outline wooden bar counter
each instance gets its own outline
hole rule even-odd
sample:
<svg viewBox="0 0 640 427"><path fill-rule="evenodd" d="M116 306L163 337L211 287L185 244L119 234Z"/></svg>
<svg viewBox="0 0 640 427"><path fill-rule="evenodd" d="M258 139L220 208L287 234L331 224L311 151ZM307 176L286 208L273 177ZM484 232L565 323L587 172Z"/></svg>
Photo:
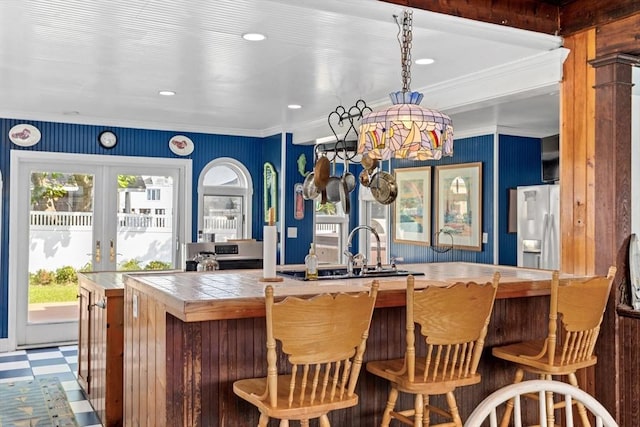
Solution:
<svg viewBox="0 0 640 427"><path fill-rule="evenodd" d="M238 270L208 273L190 272L125 276L125 312L124 411L125 426L252 426L258 423L258 410L234 396L232 385L235 380L266 375L264 303L264 282L259 281L263 270ZM403 265L403 269L425 273L425 278L451 283L472 280L479 282L489 281L494 271L501 272L501 282L486 342L486 350L479 370L484 375L480 384L456 391L463 421L481 400L494 390L511 382L514 371L509 366L491 358L489 347L525 339L546 336L548 297L551 275L549 271L469 263L453 262ZM365 361L401 357L404 348L405 300L406 277L380 278L380 289L365 353ZM329 414L333 426L378 426L387 397L388 384L369 374L363 368L357 390L360 400L359 406ZM276 298L291 295L312 295L328 292L351 292L364 290L372 279L329 280L306 282L286 278L281 282L273 282ZM412 406L407 396L402 396L399 405ZM279 425L272 419L270 426Z"/></svg>

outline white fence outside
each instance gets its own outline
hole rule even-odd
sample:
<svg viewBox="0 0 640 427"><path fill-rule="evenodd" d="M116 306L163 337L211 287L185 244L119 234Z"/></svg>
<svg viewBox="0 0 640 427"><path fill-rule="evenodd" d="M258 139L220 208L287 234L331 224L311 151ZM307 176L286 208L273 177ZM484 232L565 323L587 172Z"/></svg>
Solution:
<svg viewBox="0 0 640 427"><path fill-rule="evenodd" d="M93 246L93 214L82 212L65 212L33 211L30 213L29 260L29 271L33 273L41 269L54 271L61 267L70 265L78 270L91 262ZM118 260L125 261L137 259L142 267L150 261L170 262L173 248L171 215L125 214L121 212L118 216L117 248ZM205 217L206 233L215 233L217 242L237 237L237 221L218 217ZM107 257L108 245L104 243L102 254Z"/></svg>

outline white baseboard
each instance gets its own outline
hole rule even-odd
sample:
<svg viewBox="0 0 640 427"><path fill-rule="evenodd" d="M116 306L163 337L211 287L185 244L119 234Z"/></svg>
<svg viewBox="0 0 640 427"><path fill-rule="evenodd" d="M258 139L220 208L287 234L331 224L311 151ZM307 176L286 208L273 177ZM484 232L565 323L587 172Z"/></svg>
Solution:
<svg viewBox="0 0 640 427"><path fill-rule="evenodd" d="M0 353L5 352L14 351L15 349L15 343L14 343L8 338L3 338L5 339L0 339Z"/></svg>

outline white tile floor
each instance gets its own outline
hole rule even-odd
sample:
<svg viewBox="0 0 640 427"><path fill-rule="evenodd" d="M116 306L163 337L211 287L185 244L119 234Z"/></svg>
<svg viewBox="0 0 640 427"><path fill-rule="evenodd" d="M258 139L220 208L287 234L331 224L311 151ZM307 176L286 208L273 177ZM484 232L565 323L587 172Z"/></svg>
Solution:
<svg viewBox="0 0 640 427"><path fill-rule="evenodd" d="M33 377L58 377L68 397L68 400L80 427L101 427L100 421L80 387L76 379L77 369L77 346L65 346L40 349L33 349L10 352L0 353L0 382L6 382L35 379Z"/></svg>

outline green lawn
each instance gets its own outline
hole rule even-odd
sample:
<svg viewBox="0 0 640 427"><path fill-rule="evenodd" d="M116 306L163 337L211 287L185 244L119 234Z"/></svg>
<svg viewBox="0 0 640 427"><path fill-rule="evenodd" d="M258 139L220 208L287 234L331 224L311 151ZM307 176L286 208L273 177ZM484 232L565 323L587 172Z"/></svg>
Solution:
<svg viewBox="0 0 640 427"><path fill-rule="evenodd" d="M50 284L48 285L31 285L29 288L29 303L65 302L77 301L77 284L59 285L61 284Z"/></svg>

